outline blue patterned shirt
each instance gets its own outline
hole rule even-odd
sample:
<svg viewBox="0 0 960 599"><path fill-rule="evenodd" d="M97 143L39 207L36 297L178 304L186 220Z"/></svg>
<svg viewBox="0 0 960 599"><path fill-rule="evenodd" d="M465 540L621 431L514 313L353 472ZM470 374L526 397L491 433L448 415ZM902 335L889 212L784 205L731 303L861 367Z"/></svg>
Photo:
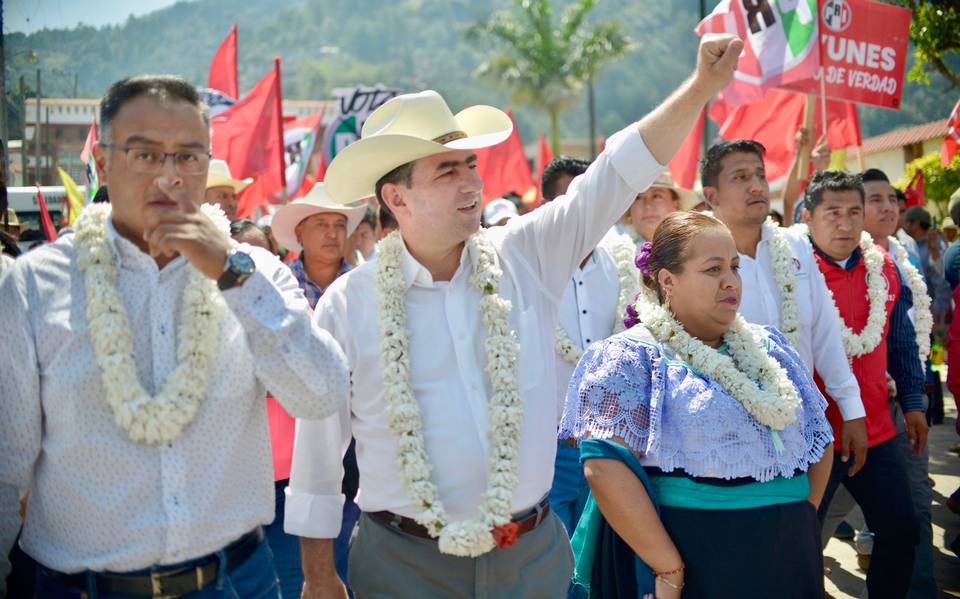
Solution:
<svg viewBox="0 0 960 599"><path fill-rule="evenodd" d="M315 309L316 305L323 294L324 290L310 279L306 272L303 260L303 253L295 260L288 265L293 273L304 293L311 309ZM341 263L336 278L338 278L353 268L342 258Z"/></svg>

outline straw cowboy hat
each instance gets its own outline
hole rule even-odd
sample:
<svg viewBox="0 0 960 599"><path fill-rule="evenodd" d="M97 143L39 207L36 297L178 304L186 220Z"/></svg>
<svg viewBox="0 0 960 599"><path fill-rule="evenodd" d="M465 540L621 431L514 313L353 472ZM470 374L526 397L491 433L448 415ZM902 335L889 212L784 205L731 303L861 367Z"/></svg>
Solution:
<svg viewBox="0 0 960 599"><path fill-rule="evenodd" d="M305 219L315 214L328 213L343 214L347 219L347 229L346 236L350 236L358 226L365 213L365 206L355 207L348 207L332 201L325 190L325 184L317 182L307 195L280 208L273 216L271 224L271 230L279 244L288 249L300 252L302 248L295 233L296 227Z"/></svg>
<svg viewBox="0 0 960 599"><path fill-rule="evenodd" d="M224 160L216 159L212 159L209 164L206 189L217 187L229 187L233 188L234 192L238 193L248 186L253 180L251 177L243 180L234 179L230 171L229 165Z"/></svg>
<svg viewBox="0 0 960 599"><path fill-rule="evenodd" d="M679 199L679 210L690 210L700 201L697 195L694 191L679 187L673 181L669 170L664 170L650 186L651 189L655 187L668 189L676 193Z"/></svg>
<svg viewBox="0 0 960 599"><path fill-rule="evenodd" d="M371 114L362 127L361 139L340 151L328 167L325 177L327 192L334 201L344 204L374 195L376 182L384 175L401 165L432 155L453 150L474 149L492 146L508 138L514 128L511 119L499 109L483 105L471 106L454 115L440 95L436 91L428 90L419 93L400 95L389 100Z"/></svg>

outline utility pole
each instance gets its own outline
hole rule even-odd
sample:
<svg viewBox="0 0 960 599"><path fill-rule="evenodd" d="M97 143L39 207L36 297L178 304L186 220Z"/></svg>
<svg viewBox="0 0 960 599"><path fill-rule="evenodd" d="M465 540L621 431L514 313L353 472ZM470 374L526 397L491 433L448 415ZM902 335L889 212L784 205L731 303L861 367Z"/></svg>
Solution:
<svg viewBox="0 0 960 599"><path fill-rule="evenodd" d="M36 99L35 122L34 132L35 164L35 183L39 186L41 178L41 165L40 161L41 147L40 129L41 111L41 70L39 67L36 72Z"/></svg>
<svg viewBox="0 0 960 599"><path fill-rule="evenodd" d="M3 17L0 13L0 137L2 137L2 149L0 149L0 178L0 182L5 188L8 184L9 176L8 159L9 143L7 117L7 97L5 87L5 49L4 36L2 35L3 27Z"/></svg>
<svg viewBox="0 0 960 599"><path fill-rule="evenodd" d="M591 73L587 82L588 100L588 128L590 160L593 161L596 157L597 153L596 142L595 100L594 91L594 74ZM543 166L539 167L542 171Z"/></svg>
<svg viewBox="0 0 960 599"><path fill-rule="evenodd" d="M74 75L73 95L73 99L78 97L78 82L79 76L77 72L75 72Z"/></svg>
<svg viewBox="0 0 960 599"><path fill-rule="evenodd" d="M26 105L25 80L24 75L20 75L19 82L19 105L20 121L22 128L20 153L21 163L21 184L26 186L28 177L28 161L27 157L28 147L26 139Z"/></svg>

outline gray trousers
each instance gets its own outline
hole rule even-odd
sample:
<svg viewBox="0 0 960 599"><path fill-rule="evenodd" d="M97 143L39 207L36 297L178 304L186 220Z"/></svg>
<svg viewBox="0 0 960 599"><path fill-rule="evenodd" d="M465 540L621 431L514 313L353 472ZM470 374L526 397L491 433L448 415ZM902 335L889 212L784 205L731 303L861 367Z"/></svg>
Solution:
<svg viewBox="0 0 960 599"><path fill-rule="evenodd" d="M437 542L410 535L362 514L349 556L348 576L355 599L429 599L436 598L519 599L554 599L566 597L574 564L569 540L560 519L551 511L539 526L521 537L511 547L493 550L477 558L458 557L439 553Z"/></svg>

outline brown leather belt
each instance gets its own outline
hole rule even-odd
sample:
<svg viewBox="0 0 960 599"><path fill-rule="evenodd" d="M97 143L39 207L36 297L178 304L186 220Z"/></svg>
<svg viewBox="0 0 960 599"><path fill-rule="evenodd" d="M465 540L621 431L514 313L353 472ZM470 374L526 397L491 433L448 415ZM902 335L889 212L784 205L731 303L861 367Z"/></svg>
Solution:
<svg viewBox="0 0 960 599"><path fill-rule="evenodd" d="M426 528L414 520L389 511L379 511L377 512L364 512L370 517L379 522L411 535L428 540L437 541L429 533ZM526 514L513 518L512 522L517 525L516 536L519 537L535 529L540 523L544 521L550 510L548 495L542 499Z"/></svg>
<svg viewBox="0 0 960 599"><path fill-rule="evenodd" d="M157 567L151 572L123 574L119 573L99 572L95 574L97 590L102 593L154 598L175 597L201 590L217 580L220 563L215 552L183 564ZM259 527L224 548L226 556L226 572L231 571L251 557L264 539L263 529ZM67 574L50 569L38 564L41 575L57 580L63 584L83 590L87 589L87 578L85 573Z"/></svg>

